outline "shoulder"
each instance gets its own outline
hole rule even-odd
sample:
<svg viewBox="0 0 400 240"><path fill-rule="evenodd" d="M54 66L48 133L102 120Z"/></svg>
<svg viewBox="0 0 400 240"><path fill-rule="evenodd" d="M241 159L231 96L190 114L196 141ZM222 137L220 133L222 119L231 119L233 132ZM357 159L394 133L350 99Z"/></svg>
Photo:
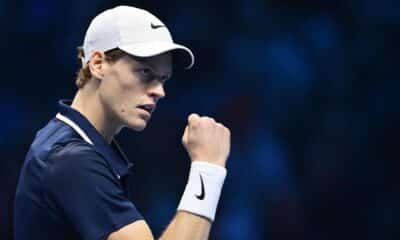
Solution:
<svg viewBox="0 0 400 240"><path fill-rule="evenodd" d="M106 178L114 182L114 178L106 160L95 150L93 146L83 141L76 140L64 143L57 144L49 155L47 160L48 164L46 179L48 183L67 182L84 184L86 182L92 182L99 178Z"/></svg>
<svg viewBox="0 0 400 240"><path fill-rule="evenodd" d="M89 144L82 140L74 139L70 139L69 141L59 142L55 143L51 152L48 157L49 161L53 164L59 165L66 164L66 161L71 162L83 162L80 160L91 159L102 159L101 155L98 154L93 146Z"/></svg>
<svg viewBox="0 0 400 240"><path fill-rule="evenodd" d="M44 193L57 202L63 206L76 205L84 205L84 202L89 200L93 203L100 201L100 199L118 192L118 194L123 192L122 185L112 172L108 165L106 160L102 156L96 152L92 146L83 142L70 142L65 146L59 147L49 155L47 170L43 178Z"/></svg>

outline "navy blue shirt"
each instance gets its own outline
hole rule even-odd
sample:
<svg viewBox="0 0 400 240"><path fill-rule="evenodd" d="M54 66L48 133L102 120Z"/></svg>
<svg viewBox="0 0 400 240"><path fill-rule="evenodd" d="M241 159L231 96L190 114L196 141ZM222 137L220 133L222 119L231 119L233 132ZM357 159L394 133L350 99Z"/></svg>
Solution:
<svg viewBox="0 0 400 240"><path fill-rule="evenodd" d="M93 240L104 239L111 233L126 225L143 218L134 205L129 199L126 187L126 178L129 173L130 163L114 140L109 145L105 140L84 116L69 106L67 101L59 101L59 114L37 133L26 157L21 173L16 193L14 216L15 240L64 240L78 239Z"/></svg>

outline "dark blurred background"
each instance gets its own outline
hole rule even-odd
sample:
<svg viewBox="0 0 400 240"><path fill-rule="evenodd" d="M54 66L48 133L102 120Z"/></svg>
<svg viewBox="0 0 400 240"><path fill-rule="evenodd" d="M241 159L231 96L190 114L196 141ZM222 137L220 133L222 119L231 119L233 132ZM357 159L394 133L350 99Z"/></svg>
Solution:
<svg viewBox="0 0 400 240"><path fill-rule="evenodd" d="M76 88L74 84L75 73L80 66L76 60L76 47L82 44L85 32L91 19L102 10L122 4L131 5L147 9L167 23L176 41L191 47L197 57L194 69L190 71L177 70L166 88L168 97L162 101L149 126L144 132L122 131L118 137L127 154L135 163L133 178L136 206L142 212L156 236L160 234L174 214L185 185L189 166L189 159L180 142L188 114L194 112L214 117L232 129L232 149L228 167L229 171L210 239L226 240L253 239L267 240L284 239L400 239L400 192L398 135L400 131L399 82L400 0L339 0L335 1L295 0L151 1L72 0L66 1L38 0L0 1L0 49L1 53L0 132L1 159L0 164L0 239L12 239L12 218L14 194L19 174L25 155L36 132L57 114L57 99L73 98Z"/></svg>

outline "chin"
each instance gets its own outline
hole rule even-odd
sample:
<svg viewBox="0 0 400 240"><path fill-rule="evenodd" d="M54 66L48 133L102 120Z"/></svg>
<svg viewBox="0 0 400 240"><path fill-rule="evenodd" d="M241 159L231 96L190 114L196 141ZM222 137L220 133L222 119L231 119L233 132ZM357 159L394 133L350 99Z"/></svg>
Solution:
<svg viewBox="0 0 400 240"><path fill-rule="evenodd" d="M145 126L139 127L137 126L135 127L131 127L131 129L138 132L142 131L147 127Z"/></svg>
<svg viewBox="0 0 400 240"><path fill-rule="evenodd" d="M142 131L146 128L147 124L144 120L141 120L133 122L128 122L126 125L126 127L135 131Z"/></svg>
<svg viewBox="0 0 400 240"><path fill-rule="evenodd" d="M121 121L123 126L135 131L143 131L146 127L150 119L145 119L140 116L133 114L127 115L121 115L120 117L120 121Z"/></svg>

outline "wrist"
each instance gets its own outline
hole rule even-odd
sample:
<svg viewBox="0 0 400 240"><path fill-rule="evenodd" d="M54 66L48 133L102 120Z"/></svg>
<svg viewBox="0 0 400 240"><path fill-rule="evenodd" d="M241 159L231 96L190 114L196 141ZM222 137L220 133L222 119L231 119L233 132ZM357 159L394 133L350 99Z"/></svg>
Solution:
<svg viewBox="0 0 400 240"><path fill-rule="evenodd" d="M211 171L211 173L216 174L225 174L226 176L227 170L224 164L219 162L206 161L198 160L192 160L191 170L194 166L194 168L198 168L202 170L203 171Z"/></svg>
<svg viewBox="0 0 400 240"><path fill-rule="evenodd" d="M213 221L215 217L217 207L223 185L227 172L227 170L222 166L202 161L192 161L188 182L180 203L178 209L202 216Z"/></svg>
<svg viewBox="0 0 400 240"><path fill-rule="evenodd" d="M226 159L222 159L202 158L192 158L191 162L194 163L204 163L209 164L213 166L217 166L219 167L226 168L225 163L226 163ZM202 160L197 160L200 159Z"/></svg>

